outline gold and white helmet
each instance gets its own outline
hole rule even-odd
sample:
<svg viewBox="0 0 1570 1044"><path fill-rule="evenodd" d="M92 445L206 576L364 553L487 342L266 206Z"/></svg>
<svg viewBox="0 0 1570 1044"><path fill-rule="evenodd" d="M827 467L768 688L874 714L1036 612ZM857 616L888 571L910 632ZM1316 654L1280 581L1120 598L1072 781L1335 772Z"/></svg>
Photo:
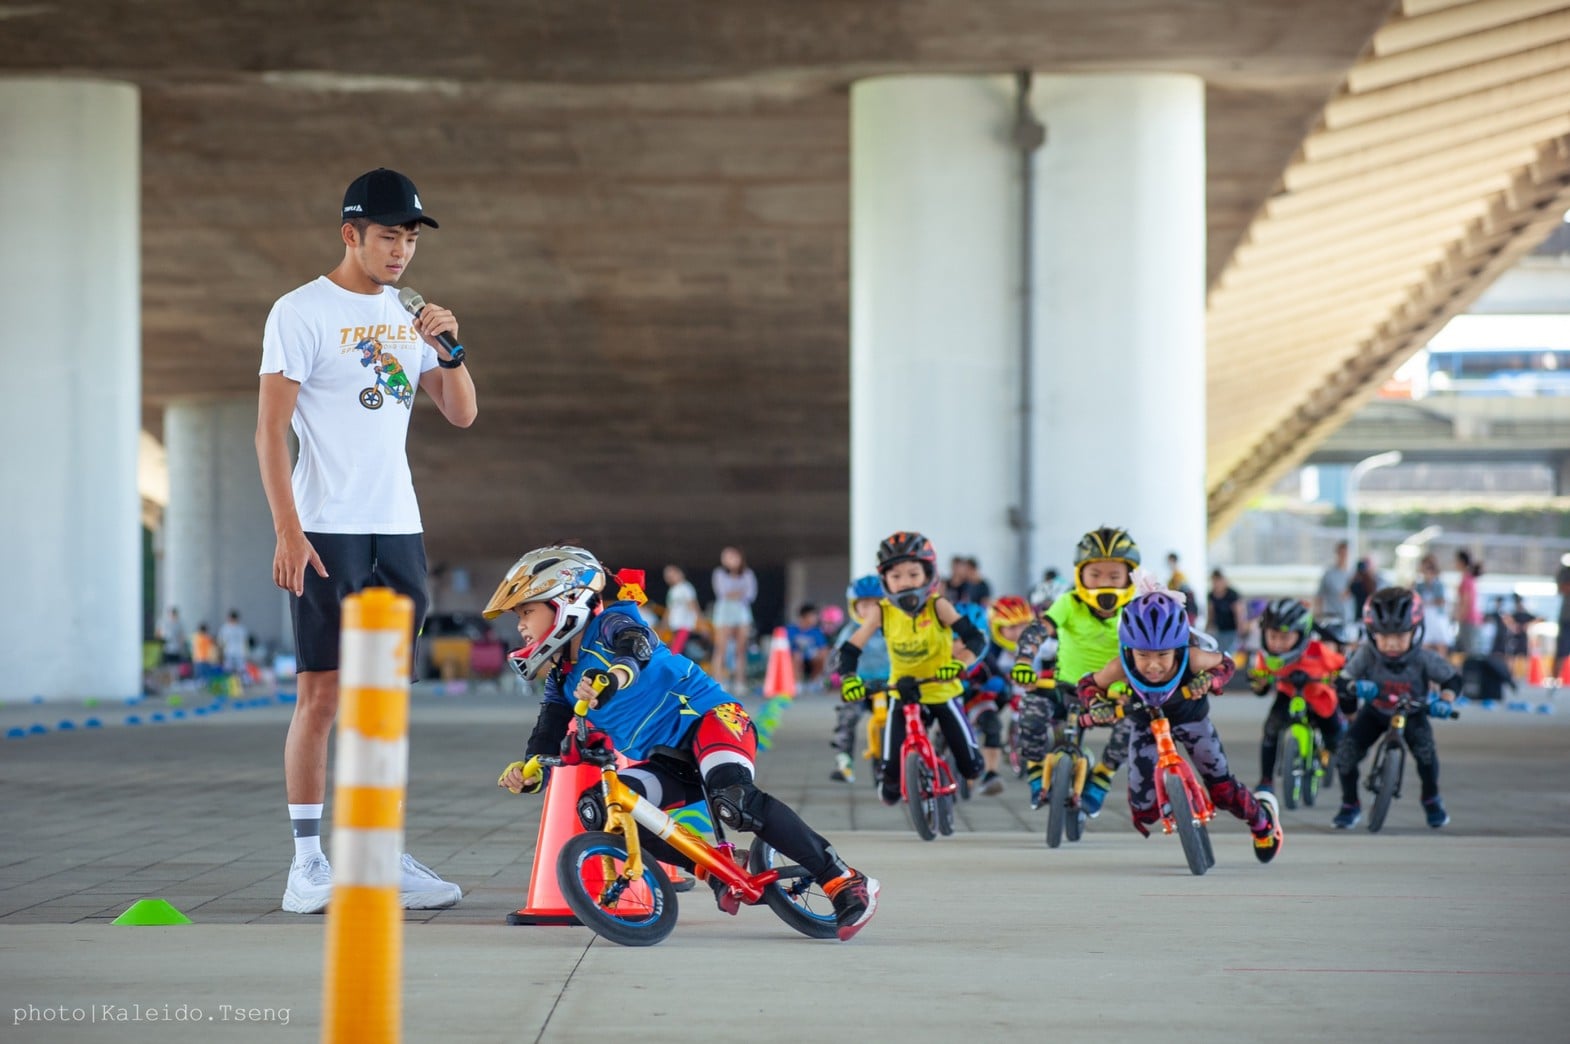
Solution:
<svg viewBox="0 0 1570 1044"><path fill-rule="evenodd" d="M545 637L514 652L510 658L513 667L526 678L533 679L583 629L594 614L606 584L605 568L593 555L581 548L570 546L549 546L528 552L513 565L483 610L483 614L488 620L529 603L545 603L554 607L556 616L552 629Z"/></svg>

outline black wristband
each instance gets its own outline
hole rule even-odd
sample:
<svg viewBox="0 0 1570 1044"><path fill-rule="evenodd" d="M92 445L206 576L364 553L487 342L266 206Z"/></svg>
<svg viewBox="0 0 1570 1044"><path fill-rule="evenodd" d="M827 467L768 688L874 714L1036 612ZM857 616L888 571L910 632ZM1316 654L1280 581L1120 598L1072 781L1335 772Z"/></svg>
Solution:
<svg viewBox="0 0 1570 1044"><path fill-rule="evenodd" d="M438 365L443 368L448 369L454 369L463 366L466 361L466 355L459 355L451 359L446 359L438 358Z"/></svg>

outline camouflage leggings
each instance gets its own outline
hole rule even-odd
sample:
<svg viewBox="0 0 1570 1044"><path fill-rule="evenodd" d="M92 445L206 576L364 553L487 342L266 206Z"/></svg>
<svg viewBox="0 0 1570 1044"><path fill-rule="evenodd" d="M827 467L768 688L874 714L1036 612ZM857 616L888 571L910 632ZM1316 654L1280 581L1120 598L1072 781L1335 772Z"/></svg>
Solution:
<svg viewBox="0 0 1570 1044"><path fill-rule="evenodd" d="M1065 714L1057 696L1051 691L1034 690L1025 693L1021 701L1020 722L1021 755L1027 763L1042 763L1054 744L1062 740L1062 727L1065 721Z"/></svg>
<svg viewBox="0 0 1570 1044"><path fill-rule="evenodd" d="M1217 808L1228 811L1248 823L1251 829L1260 830L1268 823L1256 798L1231 774L1220 737L1207 717L1199 721L1171 726L1172 738L1185 749ZM1148 726L1141 726L1134 737L1132 755L1129 764L1129 806L1136 822L1153 822L1156 816L1155 772L1158 754L1155 738Z"/></svg>
<svg viewBox="0 0 1570 1044"><path fill-rule="evenodd" d="M835 726L831 736L830 747L836 752L854 756L854 749L856 725L868 708L865 700L842 702L838 708Z"/></svg>

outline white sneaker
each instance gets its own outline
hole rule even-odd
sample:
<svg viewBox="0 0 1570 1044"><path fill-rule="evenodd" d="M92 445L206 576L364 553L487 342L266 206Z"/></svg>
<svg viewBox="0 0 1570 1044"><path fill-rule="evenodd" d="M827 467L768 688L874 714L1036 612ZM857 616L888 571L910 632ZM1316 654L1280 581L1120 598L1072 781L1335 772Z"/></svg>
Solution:
<svg viewBox="0 0 1570 1044"><path fill-rule="evenodd" d="M302 858L298 857L292 862L282 903L282 909L287 912L306 914L321 913L327 905L332 892L332 870L326 855L318 852Z"/></svg>
<svg viewBox="0 0 1570 1044"><path fill-rule="evenodd" d="M462 897L461 887L443 880L435 873L405 852L402 857L402 872L400 898L402 907L406 909L441 909L454 906Z"/></svg>

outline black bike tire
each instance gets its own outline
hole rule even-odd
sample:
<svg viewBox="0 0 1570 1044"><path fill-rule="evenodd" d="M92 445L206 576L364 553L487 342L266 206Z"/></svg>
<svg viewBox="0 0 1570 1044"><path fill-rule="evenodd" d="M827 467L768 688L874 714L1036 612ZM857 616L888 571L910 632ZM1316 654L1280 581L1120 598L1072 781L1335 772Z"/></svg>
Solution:
<svg viewBox="0 0 1570 1044"><path fill-rule="evenodd" d="M944 759L947 763L951 774L956 783L958 798L963 801L970 801L973 793L970 781L960 774L953 751L949 751L944 755Z"/></svg>
<svg viewBox="0 0 1570 1044"><path fill-rule="evenodd" d="M623 860L627 858L626 842L621 836L599 832L590 832L572 837L562 846L557 859L558 882L565 901L580 922L605 939L626 946L651 946L663 941L674 928L678 917L677 897L670 881L656 860L646 857L644 861L645 879L652 878L651 892L656 896L655 917L650 924L634 926L606 912L586 890L579 872L583 860L599 853Z"/></svg>
<svg viewBox="0 0 1570 1044"><path fill-rule="evenodd" d="M1211 866L1204 853L1204 844L1199 835L1199 824L1195 821L1190 803L1181 779L1175 774L1164 776L1164 786L1170 809L1185 857L1192 874L1203 876Z"/></svg>
<svg viewBox="0 0 1570 1044"><path fill-rule="evenodd" d="M930 782L923 783L928 772L919 754L912 752L904 760L904 771L903 782L909 819L917 835L924 841L933 841L936 833L931 813L934 802Z"/></svg>
<svg viewBox="0 0 1570 1044"><path fill-rule="evenodd" d="M1289 723L1278 732L1278 751L1276 761L1276 787L1283 806L1289 810L1297 807L1301 775L1301 761L1298 749L1298 742L1292 727Z"/></svg>
<svg viewBox="0 0 1570 1044"><path fill-rule="evenodd" d="M1314 734L1315 738L1310 756L1311 760L1307 766L1304 777L1302 797L1304 808L1311 808L1315 806L1320 788L1320 780L1321 768L1319 757L1321 743L1316 730Z"/></svg>
<svg viewBox="0 0 1570 1044"><path fill-rule="evenodd" d="M951 836L955 829L955 803L953 795L935 795L934 800L934 823L937 833L942 836Z"/></svg>
<svg viewBox="0 0 1570 1044"><path fill-rule="evenodd" d="M789 895L781 881L764 888L763 898L768 907L790 927L801 934L814 939L837 938L837 926L830 901L814 881L808 895L814 888L827 906L827 913L822 915L812 913ZM755 875L775 866L772 856L778 853L761 838L755 837L749 851L749 871Z"/></svg>
<svg viewBox="0 0 1570 1044"><path fill-rule="evenodd" d="M1072 788L1072 759L1064 753L1057 756L1048 786L1048 816L1046 830L1046 843L1049 848L1058 848L1062 842L1069 810L1069 795Z"/></svg>
<svg viewBox="0 0 1570 1044"><path fill-rule="evenodd" d="M1372 833L1378 832L1384 824L1398 788L1404 754L1404 750L1399 743L1382 746L1381 773L1377 794L1370 814L1368 830Z"/></svg>
<svg viewBox="0 0 1570 1044"><path fill-rule="evenodd" d="M1201 841L1204 854L1208 868L1213 868L1216 862L1213 847L1207 825L1197 823L1196 828Z"/></svg>

